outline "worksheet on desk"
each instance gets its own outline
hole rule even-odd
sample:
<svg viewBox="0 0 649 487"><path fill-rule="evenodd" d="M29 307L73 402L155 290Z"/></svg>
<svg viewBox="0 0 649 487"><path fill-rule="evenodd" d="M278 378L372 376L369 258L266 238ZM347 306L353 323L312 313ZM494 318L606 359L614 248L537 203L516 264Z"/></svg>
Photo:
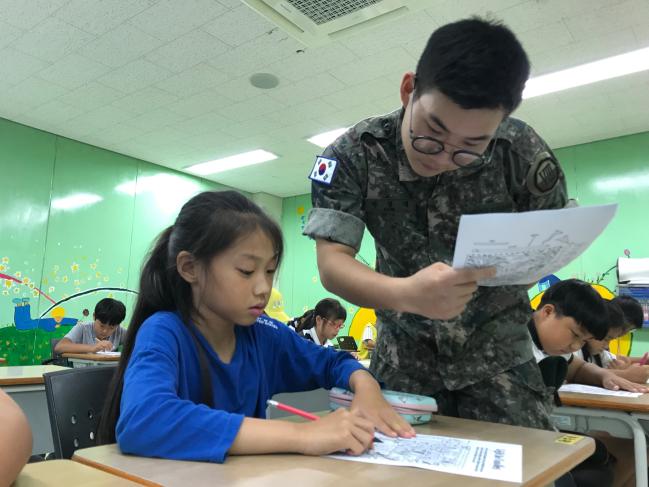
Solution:
<svg viewBox="0 0 649 487"><path fill-rule="evenodd" d="M121 356L121 352L109 351L98 351L97 354L109 356Z"/></svg>
<svg viewBox="0 0 649 487"><path fill-rule="evenodd" d="M496 277L478 282L483 286L490 286L530 284L562 268L582 254L601 233L612 219L617 209L616 204L514 213L504 213L464 215L460 219L453 263L453 268L470 268L496 266L497 271Z"/></svg>
<svg viewBox="0 0 649 487"><path fill-rule="evenodd" d="M359 456L351 456L343 454L328 455L329 457L344 460L396 466L408 466L456 474L520 483L522 482L522 445L473 440L441 436L419 434L413 438L391 438L376 432L381 442L375 442L373 449Z"/></svg>
<svg viewBox="0 0 649 487"><path fill-rule="evenodd" d="M559 388L558 392L565 392L591 394L624 397L638 397L642 395L642 393L619 390L611 390L600 387L580 384L564 384Z"/></svg>

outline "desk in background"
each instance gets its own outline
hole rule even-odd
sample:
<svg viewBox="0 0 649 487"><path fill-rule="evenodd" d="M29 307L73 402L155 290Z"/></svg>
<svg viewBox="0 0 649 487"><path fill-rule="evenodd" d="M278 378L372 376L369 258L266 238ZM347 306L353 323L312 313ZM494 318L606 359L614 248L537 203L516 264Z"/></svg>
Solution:
<svg viewBox="0 0 649 487"><path fill-rule="evenodd" d="M63 353L62 357L67 359L72 365L72 367L76 368L92 366L117 366L121 356L106 355L94 353Z"/></svg>
<svg viewBox="0 0 649 487"><path fill-rule="evenodd" d="M618 438L633 438L636 475L636 487L648 487L647 470L647 445L644 426L649 424L649 393L636 398L576 393L559 393L563 405L554 409L552 418L556 426L562 430L575 431L585 433L589 431L604 431Z"/></svg>
<svg viewBox="0 0 649 487"><path fill-rule="evenodd" d="M460 484L466 487L483 487L501 484L512 484L415 468L386 466L356 462L347 462L327 458L283 454L239 456L230 456L224 464L177 461L122 455L116 445L105 445L76 451L73 460L149 486L200 486L225 485L237 487L260 485L271 487L276 486L307 485L315 487L338 487L342 484L351 485L391 486L398 485L424 485L436 487ZM592 454L595 442L590 438L584 438L573 444L564 444L556 440L564 435L560 433L447 417L436 417L436 421L416 427L417 432L422 433L509 443L515 441L523 445L523 486L546 486Z"/></svg>
<svg viewBox="0 0 649 487"><path fill-rule="evenodd" d="M97 469L92 468L70 460L53 460L29 464L24 467L12 487L41 487L46 485L59 486L83 486L104 487L126 487L139 485L131 481L118 477Z"/></svg>
<svg viewBox="0 0 649 487"><path fill-rule="evenodd" d="M47 365L45 366L13 366L0 368L0 387L19 405L26 415L32 430L33 440L32 454L40 454L54 451L44 383L43 374L66 369L65 367Z"/></svg>

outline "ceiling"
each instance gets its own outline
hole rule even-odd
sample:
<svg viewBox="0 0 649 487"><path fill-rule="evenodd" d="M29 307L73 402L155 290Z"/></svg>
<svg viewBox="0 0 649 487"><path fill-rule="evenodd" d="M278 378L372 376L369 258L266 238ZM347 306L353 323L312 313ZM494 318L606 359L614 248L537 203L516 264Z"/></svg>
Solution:
<svg viewBox="0 0 649 487"><path fill-rule="evenodd" d="M429 34L439 25L474 14L487 14L505 21L521 39L532 61L535 76L649 45L649 0L428 0L426 8L316 48L304 46L238 0L0 0L0 117L182 171L188 165L259 148L279 154L278 160L214 175L207 178L250 192L264 192L283 197L309 192L307 174L319 149L304 139L398 107L399 82L404 71L412 70ZM649 71L524 101L515 115L531 123L553 148L649 130ZM273 73L281 80L278 87L266 91L251 86L248 79L255 72Z"/></svg>

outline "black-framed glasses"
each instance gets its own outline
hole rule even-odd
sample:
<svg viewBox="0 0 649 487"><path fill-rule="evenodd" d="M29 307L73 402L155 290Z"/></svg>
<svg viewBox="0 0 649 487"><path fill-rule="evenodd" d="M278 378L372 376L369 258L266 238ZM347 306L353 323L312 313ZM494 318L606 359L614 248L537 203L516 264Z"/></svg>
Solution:
<svg viewBox="0 0 649 487"><path fill-rule="evenodd" d="M493 156L496 144L492 142L492 147L489 156L485 157L485 150L482 154L462 149L453 150L452 152L445 150L445 143L439 140L429 136L416 136L412 128L414 101L414 91L411 99L409 129L409 136L411 140L411 145L414 150L425 155L436 155L442 152L450 153L452 162L457 166L461 168L477 168L489 163Z"/></svg>

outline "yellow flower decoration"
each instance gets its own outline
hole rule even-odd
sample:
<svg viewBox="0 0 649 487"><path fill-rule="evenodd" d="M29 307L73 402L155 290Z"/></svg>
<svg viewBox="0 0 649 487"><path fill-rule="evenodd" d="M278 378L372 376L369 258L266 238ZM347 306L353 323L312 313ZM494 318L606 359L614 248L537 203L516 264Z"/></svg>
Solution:
<svg viewBox="0 0 649 487"><path fill-rule="evenodd" d="M0 263L0 271L4 271L6 270L6 266L5 265L1 265Z"/></svg>
<svg viewBox="0 0 649 487"><path fill-rule="evenodd" d="M96 263L92 263L91 265L90 263L90 268L93 270L97 269L96 268Z"/></svg>
<svg viewBox="0 0 649 487"><path fill-rule="evenodd" d="M102 273L98 271L95 273L95 277L98 278L100 278L102 274L100 274Z"/></svg>
<svg viewBox="0 0 649 487"><path fill-rule="evenodd" d="M67 283L69 279L67 275L65 276L63 276L62 281L63 283Z"/></svg>
<svg viewBox="0 0 649 487"><path fill-rule="evenodd" d="M17 271L16 273L15 271L15 277L19 278L23 276L22 275L21 271Z"/></svg>
<svg viewBox="0 0 649 487"><path fill-rule="evenodd" d="M34 290L32 292L33 297L38 297L39 295L38 291Z"/></svg>
<svg viewBox="0 0 649 487"><path fill-rule="evenodd" d="M73 272L77 272L79 270L79 266L76 262L71 265L71 271Z"/></svg>
<svg viewBox="0 0 649 487"><path fill-rule="evenodd" d="M5 256L5 257L2 258L2 263L6 264L10 262L9 258Z"/></svg>
<svg viewBox="0 0 649 487"><path fill-rule="evenodd" d="M26 278L23 278L22 282L24 283L22 284L29 284L30 280L28 277L24 277Z"/></svg>
<svg viewBox="0 0 649 487"><path fill-rule="evenodd" d="M13 282L12 281L7 279L6 281L5 279L5 287L7 288L11 288L13 284Z"/></svg>

